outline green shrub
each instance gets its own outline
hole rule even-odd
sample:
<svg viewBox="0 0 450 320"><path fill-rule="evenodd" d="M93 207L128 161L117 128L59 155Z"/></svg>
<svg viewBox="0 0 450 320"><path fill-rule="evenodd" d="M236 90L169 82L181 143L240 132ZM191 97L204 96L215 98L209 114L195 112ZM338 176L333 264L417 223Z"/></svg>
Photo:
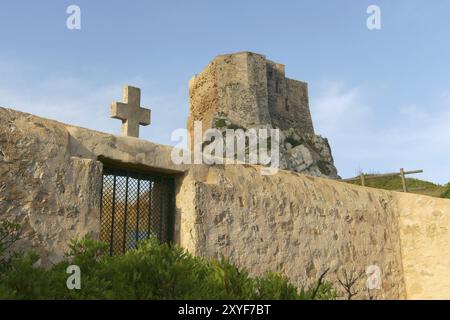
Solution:
<svg viewBox="0 0 450 320"><path fill-rule="evenodd" d="M9 263L8 249L18 240L19 236L19 231L20 227L19 225L5 220L0 223L0 275Z"/></svg>
<svg viewBox="0 0 450 320"><path fill-rule="evenodd" d="M450 183L449 183L445 186L446 190L445 190L441 193L441 197L443 198L447 198L450 199Z"/></svg>
<svg viewBox="0 0 450 320"><path fill-rule="evenodd" d="M47 269L37 266L39 259L38 255L31 253L14 256L9 262L9 266L0 277L0 299L333 299L337 296L329 283L322 283L322 278L312 288L298 290L284 277L278 274L270 273L263 277L252 278L246 271L238 268L227 260L209 260L194 256L178 246L160 243L154 239L141 242L135 250L131 250L123 255L109 256L105 245L89 238L72 241L65 260ZM74 264L81 268L81 290L70 290L66 288L67 267Z"/></svg>

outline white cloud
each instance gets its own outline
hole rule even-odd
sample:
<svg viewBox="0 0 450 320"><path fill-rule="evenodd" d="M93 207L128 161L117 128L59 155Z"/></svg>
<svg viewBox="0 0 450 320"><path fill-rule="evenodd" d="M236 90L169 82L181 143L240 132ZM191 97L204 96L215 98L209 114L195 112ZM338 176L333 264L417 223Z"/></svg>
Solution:
<svg viewBox="0 0 450 320"><path fill-rule="evenodd" d="M7 107L70 124L115 134L120 134L120 121L109 118L109 107L112 101L122 101L122 85L129 84L142 88L142 106L152 108L152 124L141 129L141 137L156 142L170 144L170 133L176 128L185 126L185 115L187 116L187 102L183 103L185 93L181 90L175 90L169 93L162 93L157 83L146 81L139 77L128 79L126 84L115 81L105 81L105 83L79 77L62 75L50 76L39 76L47 72L34 67L30 68L15 62L0 60L0 73L2 77L0 81L0 107ZM180 109L186 108L185 113Z"/></svg>
<svg viewBox="0 0 450 320"><path fill-rule="evenodd" d="M440 183L446 183L450 181L450 93L444 93L426 106L418 105L408 105L390 109L389 114L384 110L377 108L376 99L370 99L367 91L357 87L349 87L339 83L328 83L319 88L318 92L311 100L313 119L317 132L329 138L336 164L341 175L345 177L354 176L359 167L366 172L387 172L396 171L401 167L408 169L424 169L424 174L420 177Z"/></svg>
<svg viewBox="0 0 450 320"><path fill-rule="evenodd" d="M314 124L318 131L325 132L329 134L335 133L343 127L350 126L358 126L362 119L363 120L367 117L370 110L365 104L363 98L364 94L360 88L347 88L342 83L334 82L327 82L319 87L320 94L314 99L312 99L312 109Z"/></svg>

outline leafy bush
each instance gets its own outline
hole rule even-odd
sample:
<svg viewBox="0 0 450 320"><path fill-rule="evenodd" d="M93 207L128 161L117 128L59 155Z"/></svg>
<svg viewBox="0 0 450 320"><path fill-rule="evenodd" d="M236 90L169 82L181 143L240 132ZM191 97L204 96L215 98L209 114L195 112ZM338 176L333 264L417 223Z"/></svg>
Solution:
<svg viewBox="0 0 450 320"><path fill-rule="evenodd" d="M207 260L190 254L178 246L160 243L154 239L141 242L135 250L131 250L123 255L111 256L107 254L107 246L88 238L71 242L66 259L47 270L36 265L40 257L33 253L14 256L9 262L9 266L0 277L0 299L335 299L336 293L328 282L322 283L322 276L312 288L298 290L284 277L278 274L270 273L263 277L251 278L246 271L238 268L227 260ZM66 271L67 267L73 264L81 268L81 290L67 290L66 282L68 275Z"/></svg>
<svg viewBox="0 0 450 320"><path fill-rule="evenodd" d="M450 183L449 183L445 186L446 190L443 191L441 195L442 198L446 198L450 199Z"/></svg>
<svg viewBox="0 0 450 320"><path fill-rule="evenodd" d="M20 226L11 222L7 221L2 221L0 224L0 274L5 269L9 262L9 258L7 254L8 249L18 240L19 236L19 232Z"/></svg>

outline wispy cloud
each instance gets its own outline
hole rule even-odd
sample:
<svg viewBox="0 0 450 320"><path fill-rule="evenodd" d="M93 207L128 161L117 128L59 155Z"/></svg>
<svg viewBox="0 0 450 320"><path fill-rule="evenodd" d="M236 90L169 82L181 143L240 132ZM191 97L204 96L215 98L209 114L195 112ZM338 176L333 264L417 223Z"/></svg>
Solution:
<svg viewBox="0 0 450 320"><path fill-rule="evenodd" d="M341 83L335 83L329 82L319 88L318 92L311 100L311 105L316 131L328 137L330 141L335 160L341 175L348 177L354 175L359 168L367 172L380 172L395 171L402 167L409 169L424 169L422 177L440 183L446 183L450 181L450 166L448 160L450 156L450 93L443 93L425 106L419 105L407 105L394 108L387 114L386 109L377 108L376 99L369 99L369 93L362 88L347 86Z"/></svg>
<svg viewBox="0 0 450 320"><path fill-rule="evenodd" d="M181 89L170 92L161 92L160 87L157 83L137 77L127 80L127 83L120 83L116 81L106 81L102 83L89 78L63 75L49 76L39 76L47 73L37 68L25 66L13 61L0 60L0 73L2 77L0 81L0 106L7 107L70 124L115 134L119 134L121 122L109 118L109 107L112 101L122 101L122 85L129 84L142 88L142 106L152 108L152 124L148 127L141 129L141 137L160 143L170 144L170 134L174 129L185 126L185 118L187 114L187 101L183 104L185 92Z"/></svg>
<svg viewBox="0 0 450 320"><path fill-rule="evenodd" d="M356 126L369 115L370 111L364 100L364 92L359 88L348 88L343 83L337 82L330 82L328 81L319 86L319 94L312 102L314 121L316 127L321 131L331 134L341 132L342 127L352 126Z"/></svg>

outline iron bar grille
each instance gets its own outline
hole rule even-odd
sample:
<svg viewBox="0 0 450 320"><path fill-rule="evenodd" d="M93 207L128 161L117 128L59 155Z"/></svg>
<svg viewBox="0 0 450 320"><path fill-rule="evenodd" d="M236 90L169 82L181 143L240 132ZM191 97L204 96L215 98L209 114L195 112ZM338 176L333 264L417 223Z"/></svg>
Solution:
<svg viewBox="0 0 450 320"><path fill-rule="evenodd" d="M104 166L103 173L101 208L101 221L100 240L109 244L110 255L123 253L127 250L135 248L138 241L154 237L158 238L162 242L168 242L172 240L173 222L172 218L173 196L173 178L156 174L150 174Z"/></svg>

